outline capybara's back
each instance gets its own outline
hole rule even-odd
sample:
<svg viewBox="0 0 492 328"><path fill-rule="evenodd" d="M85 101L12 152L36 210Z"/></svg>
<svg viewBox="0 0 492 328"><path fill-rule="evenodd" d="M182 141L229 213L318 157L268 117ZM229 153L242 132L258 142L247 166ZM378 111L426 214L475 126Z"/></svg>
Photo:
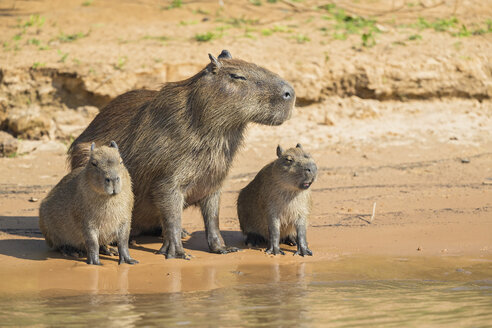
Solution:
<svg viewBox="0 0 492 328"><path fill-rule="evenodd" d="M81 237L75 238L71 238L72 233L76 230L74 226L75 222L69 218L67 216L71 209L71 196L73 195L77 185L76 180L83 168L78 168L67 175L55 186L41 203L39 211L39 221L40 229L46 241L49 246L56 249L64 245L67 239L69 243L78 244L78 249L84 249L83 244L80 243Z"/></svg>
<svg viewBox="0 0 492 328"><path fill-rule="evenodd" d="M116 143L112 142L110 147L103 146L96 149L92 144L89 153L89 160L86 165L75 169L62 179L50 192L46 198L42 201L39 212L39 222L41 230L49 246L58 249L71 248L87 252L89 264L99 264L99 245L103 245L118 241L118 247L120 251L120 260L129 263L133 261L128 254L127 248L133 202L133 196L130 176L119 155ZM120 245L120 242L127 245Z"/></svg>
<svg viewBox="0 0 492 328"><path fill-rule="evenodd" d="M277 245L281 242L298 245L298 252L302 255L311 255L305 240L305 230L311 207L311 197L309 188L316 178L317 172L316 164L309 154L305 152L300 144L284 152L280 146L277 149L277 159L265 166L247 186L240 191L238 198L237 207L241 230L246 236L246 244L254 246L267 241L270 247L267 251L275 254L283 253Z"/></svg>

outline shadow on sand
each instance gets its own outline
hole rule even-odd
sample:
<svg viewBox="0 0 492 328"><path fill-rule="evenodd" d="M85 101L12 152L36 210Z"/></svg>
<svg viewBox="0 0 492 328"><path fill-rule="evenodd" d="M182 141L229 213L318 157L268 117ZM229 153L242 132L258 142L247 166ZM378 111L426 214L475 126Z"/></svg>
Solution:
<svg viewBox="0 0 492 328"><path fill-rule="evenodd" d="M20 216L0 216L0 231L9 235L23 237L25 238L0 239L0 254L15 257L20 259L37 260L44 260L52 258L68 258L80 261L85 261L85 257L80 258L72 257L66 257L59 252L50 248L46 243L39 228L38 217ZM154 253L159 249L162 242L162 237L154 235L144 235L131 238L137 245L131 244L129 248ZM192 232L190 236L183 239L183 245L185 249L198 251L209 252L209 250L204 230ZM232 246L241 249L245 249L244 241L244 237L240 231L221 231L222 236L227 246ZM104 256L101 258L117 260L117 257ZM157 247L149 247L150 244L157 244Z"/></svg>
<svg viewBox="0 0 492 328"><path fill-rule="evenodd" d="M192 233L189 238L183 241L183 245L185 249L196 250L200 251L209 252L208 244L206 238L205 231L197 231ZM226 245L236 247L240 249L245 249L244 241L244 237L240 231L223 231L222 229L221 234Z"/></svg>
<svg viewBox="0 0 492 328"><path fill-rule="evenodd" d="M163 241L162 237L154 235L142 235L138 236L132 237L130 239L135 241L137 245L131 245L131 248L154 253L158 251ZM204 230L196 231L192 233L187 237L183 239L183 246L185 249L198 251L209 252L209 250ZM221 234L227 246L233 246L241 249L245 249L243 234L239 231L221 231ZM159 246L149 247L150 244L156 244Z"/></svg>

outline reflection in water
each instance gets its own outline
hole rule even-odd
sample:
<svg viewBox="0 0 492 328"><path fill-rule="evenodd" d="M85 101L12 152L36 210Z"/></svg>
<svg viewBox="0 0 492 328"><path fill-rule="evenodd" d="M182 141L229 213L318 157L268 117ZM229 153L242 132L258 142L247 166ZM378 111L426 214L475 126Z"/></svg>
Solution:
<svg viewBox="0 0 492 328"><path fill-rule="evenodd" d="M492 322L492 281L452 282L394 280L337 282L307 281L303 266L272 266L273 270L279 279L275 282L245 284L235 287L222 288L204 292L190 292L155 294L97 295L43 298L0 298L0 323L9 326L64 326L69 324L125 327L157 325L187 326L322 326L329 324L336 327L357 326L399 326L404 325L425 326L486 326ZM298 278L297 282L283 282L282 276L295 274ZM204 270L204 280L213 277L214 271Z"/></svg>
<svg viewBox="0 0 492 328"><path fill-rule="evenodd" d="M305 322L304 314L308 309L307 299L307 294L305 271L305 263L290 266L274 263L264 269L265 278L269 280L262 285L252 284L248 287L236 289L237 295L234 299L238 305L234 307L238 311L239 321L236 323L247 323L255 326L264 325L268 327L274 325L278 325L285 326L294 323L300 324ZM283 281L298 281L290 286L280 283ZM271 288L271 286L278 286L281 288ZM241 271L241 265L238 270ZM246 269L250 266L246 266L245 271Z"/></svg>
<svg viewBox="0 0 492 328"><path fill-rule="evenodd" d="M326 262L279 264L274 257L268 265L232 264L227 266L205 265L172 265L164 267L140 266L94 267L76 263L71 267L45 272L20 271L18 279L10 283L11 289L0 287L0 326L65 326L69 325L122 327L161 325L176 326L232 326L236 327L261 326L324 326L328 324L335 327L386 326L488 326L492 320L492 285L490 260L433 259L373 258L343 259ZM14 291L27 282L38 287L38 292L4 293L3 290ZM59 297L75 286L85 294L81 296Z"/></svg>

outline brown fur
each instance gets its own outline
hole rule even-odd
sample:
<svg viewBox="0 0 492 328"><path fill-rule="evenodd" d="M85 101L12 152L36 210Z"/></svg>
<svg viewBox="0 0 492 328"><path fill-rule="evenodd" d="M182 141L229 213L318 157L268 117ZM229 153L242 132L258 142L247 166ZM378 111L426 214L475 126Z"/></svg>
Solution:
<svg viewBox="0 0 492 328"><path fill-rule="evenodd" d="M77 168L63 178L50 192L41 204L39 212L39 222L41 230L49 246L62 250L66 247L81 250L87 250L88 264L99 264L99 245L104 245L117 241L120 258L120 263L124 262L132 264L138 263L129 256L128 249L128 244L133 204L133 196L130 176L121 159L116 144L112 143L111 147L104 146L88 151L89 160L85 166Z"/></svg>
<svg viewBox="0 0 492 328"><path fill-rule="evenodd" d="M72 169L85 164L87 156L82 151L87 143L94 141L98 144L114 140L118 142L122 156L134 181L135 203L132 225L133 235L163 227L164 243L159 252L169 258L176 257L186 258L181 241L181 211L189 205L201 206L209 249L213 252L224 253L238 249L226 247L219 231L218 216L221 187L236 153L242 142L244 130L249 122L271 125L280 125L289 117L295 101L294 91L290 85L275 74L251 63L232 58L226 50L217 59L209 54L211 62L195 76L183 81L166 83L160 91L138 90L126 93L117 98L101 111L88 127L74 142L69 151Z"/></svg>
<svg viewBox="0 0 492 328"><path fill-rule="evenodd" d="M266 252L276 254L283 253L278 247L281 240L297 244L298 250L296 254L305 255L313 255L307 246L306 235L306 227L311 208L311 194L309 188L316 177L317 169L314 161L309 154L305 153L300 144L284 152L280 146L277 149L278 158L264 167L248 185L240 191L237 206L241 230L247 236L246 243L253 246L262 241L268 241L269 246Z"/></svg>

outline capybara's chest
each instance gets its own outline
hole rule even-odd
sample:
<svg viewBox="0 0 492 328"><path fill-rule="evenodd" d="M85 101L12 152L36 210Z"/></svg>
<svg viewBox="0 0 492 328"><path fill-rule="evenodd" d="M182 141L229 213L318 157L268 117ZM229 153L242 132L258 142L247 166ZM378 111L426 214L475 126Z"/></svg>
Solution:
<svg viewBox="0 0 492 328"><path fill-rule="evenodd" d="M273 206L274 210L272 211L276 212L281 224L281 225L285 225L294 224L299 220L305 220L309 215L310 210L309 201L309 194L306 192L302 192L291 198L283 197L274 197L270 201L270 206Z"/></svg>
<svg viewBox="0 0 492 328"><path fill-rule="evenodd" d="M224 168L219 172L214 170L210 170L203 172L197 173L185 186L184 191L186 205L187 204L191 205L196 203L217 191L221 187L222 183L225 178L227 174L227 170Z"/></svg>
<svg viewBox="0 0 492 328"><path fill-rule="evenodd" d="M187 172L181 182L182 189L184 193L186 203L190 205L195 203L212 194L220 188L228 173L232 159L231 150L220 147L214 149L207 147L190 161L183 163L182 172Z"/></svg>
<svg viewBox="0 0 492 328"><path fill-rule="evenodd" d="M98 204L85 212L85 224L95 231L97 231L100 239L108 241L108 240L112 240L122 225L131 220L131 215L132 203L130 198L124 193L113 197L109 200L98 202Z"/></svg>

